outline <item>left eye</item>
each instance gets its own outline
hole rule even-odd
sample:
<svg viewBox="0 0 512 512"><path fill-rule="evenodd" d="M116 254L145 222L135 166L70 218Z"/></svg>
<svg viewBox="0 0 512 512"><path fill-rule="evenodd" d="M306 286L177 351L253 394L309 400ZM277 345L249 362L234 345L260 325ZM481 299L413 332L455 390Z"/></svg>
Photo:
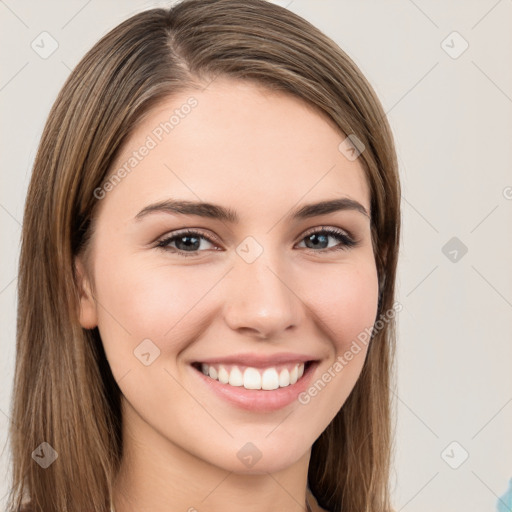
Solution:
<svg viewBox="0 0 512 512"><path fill-rule="evenodd" d="M324 253L339 250L346 250L351 248L357 246L359 242L355 240L343 231L335 228L323 228L306 234L301 241L305 241L307 250L317 253ZM215 242L209 237L197 231L188 230L163 239L157 243L157 247L186 257L196 255L201 245L201 240L205 240L207 243L214 244ZM328 238L335 238L339 243L329 247ZM326 242L328 247L322 247ZM175 244L174 248L171 244ZM319 248L321 250L314 250Z"/></svg>
<svg viewBox="0 0 512 512"><path fill-rule="evenodd" d="M355 240L343 231L336 228L322 228L322 229L310 232L302 239L306 241L306 246L308 242L314 247L321 245L330 238L338 239L339 244L324 248L322 252L329 252L333 250L346 250L351 248L357 246L359 242ZM306 248L311 249L311 246Z"/></svg>

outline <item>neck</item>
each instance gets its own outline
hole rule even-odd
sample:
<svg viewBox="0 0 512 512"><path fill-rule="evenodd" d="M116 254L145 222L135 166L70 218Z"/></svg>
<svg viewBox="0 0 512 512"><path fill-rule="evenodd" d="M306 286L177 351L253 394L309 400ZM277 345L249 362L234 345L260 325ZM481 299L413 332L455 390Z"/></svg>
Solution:
<svg viewBox="0 0 512 512"><path fill-rule="evenodd" d="M237 512L241 510L248 512L276 512L284 510L291 512L304 512L313 508L309 508L306 500L307 490L307 478L310 450L291 466L274 472L242 473L231 471L209 463L163 437L140 418L136 419L127 411L123 424L123 459L114 487L114 512L133 512L144 510L155 512L183 511L190 512Z"/></svg>

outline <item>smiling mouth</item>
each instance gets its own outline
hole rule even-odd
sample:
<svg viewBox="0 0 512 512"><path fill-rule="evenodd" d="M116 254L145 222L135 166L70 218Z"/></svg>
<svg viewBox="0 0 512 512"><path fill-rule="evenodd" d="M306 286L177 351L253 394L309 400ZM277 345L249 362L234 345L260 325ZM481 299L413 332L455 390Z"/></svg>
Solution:
<svg viewBox="0 0 512 512"><path fill-rule="evenodd" d="M293 363L281 364L264 368L257 368L233 364L208 364L197 362L192 364L193 368L210 378L228 386L237 387L242 387L249 390L265 390L269 391L294 385L302 378L304 374L315 361L308 361Z"/></svg>

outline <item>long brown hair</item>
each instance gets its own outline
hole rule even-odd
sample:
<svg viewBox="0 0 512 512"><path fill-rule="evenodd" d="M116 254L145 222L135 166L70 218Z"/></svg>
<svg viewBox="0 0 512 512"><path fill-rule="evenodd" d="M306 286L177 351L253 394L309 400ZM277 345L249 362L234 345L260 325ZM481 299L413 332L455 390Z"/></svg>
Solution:
<svg viewBox="0 0 512 512"><path fill-rule="evenodd" d="M371 193L371 231L380 286L379 315L393 309L400 229L400 188L393 137L380 102L357 66L333 41L300 16L264 0L184 0L168 9L156 8L134 15L108 33L87 53L68 78L50 112L37 153L26 200L19 267L16 362L10 434L12 457L12 486L9 498L9 512L18 511L25 496L34 512L108 511L112 494L112 486L122 455L120 392L104 354L98 329L83 329L79 322L79 286L74 260L87 246L98 204L94 191L104 182L123 143L143 117L162 100L182 91L197 88L218 76L251 81L301 98L334 121L341 134L354 135L365 147L359 156ZM313 445L308 477L309 486L321 506L331 511L385 512L391 510L389 484L392 444L390 380L393 375L395 323L391 316L373 336L359 380L340 411ZM45 469L37 462L37 456L47 459L58 455L57 461Z"/></svg>

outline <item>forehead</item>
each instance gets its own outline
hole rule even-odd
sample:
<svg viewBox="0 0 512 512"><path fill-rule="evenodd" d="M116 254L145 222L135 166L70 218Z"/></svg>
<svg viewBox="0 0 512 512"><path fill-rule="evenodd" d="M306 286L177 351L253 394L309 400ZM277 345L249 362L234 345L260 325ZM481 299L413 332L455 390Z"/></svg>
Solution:
<svg viewBox="0 0 512 512"><path fill-rule="evenodd" d="M370 212L370 197L363 168L358 159L351 161L338 149L345 136L329 118L299 98L277 91L272 91L254 83L217 78L203 90L191 89L168 98L152 109L132 133L112 167L111 176L124 168L123 177L105 197L103 207L117 202L129 213L136 214L145 203L172 197L221 203L239 212L242 219L246 210L264 207L275 215L302 202L348 197L358 201Z"/></svg>

